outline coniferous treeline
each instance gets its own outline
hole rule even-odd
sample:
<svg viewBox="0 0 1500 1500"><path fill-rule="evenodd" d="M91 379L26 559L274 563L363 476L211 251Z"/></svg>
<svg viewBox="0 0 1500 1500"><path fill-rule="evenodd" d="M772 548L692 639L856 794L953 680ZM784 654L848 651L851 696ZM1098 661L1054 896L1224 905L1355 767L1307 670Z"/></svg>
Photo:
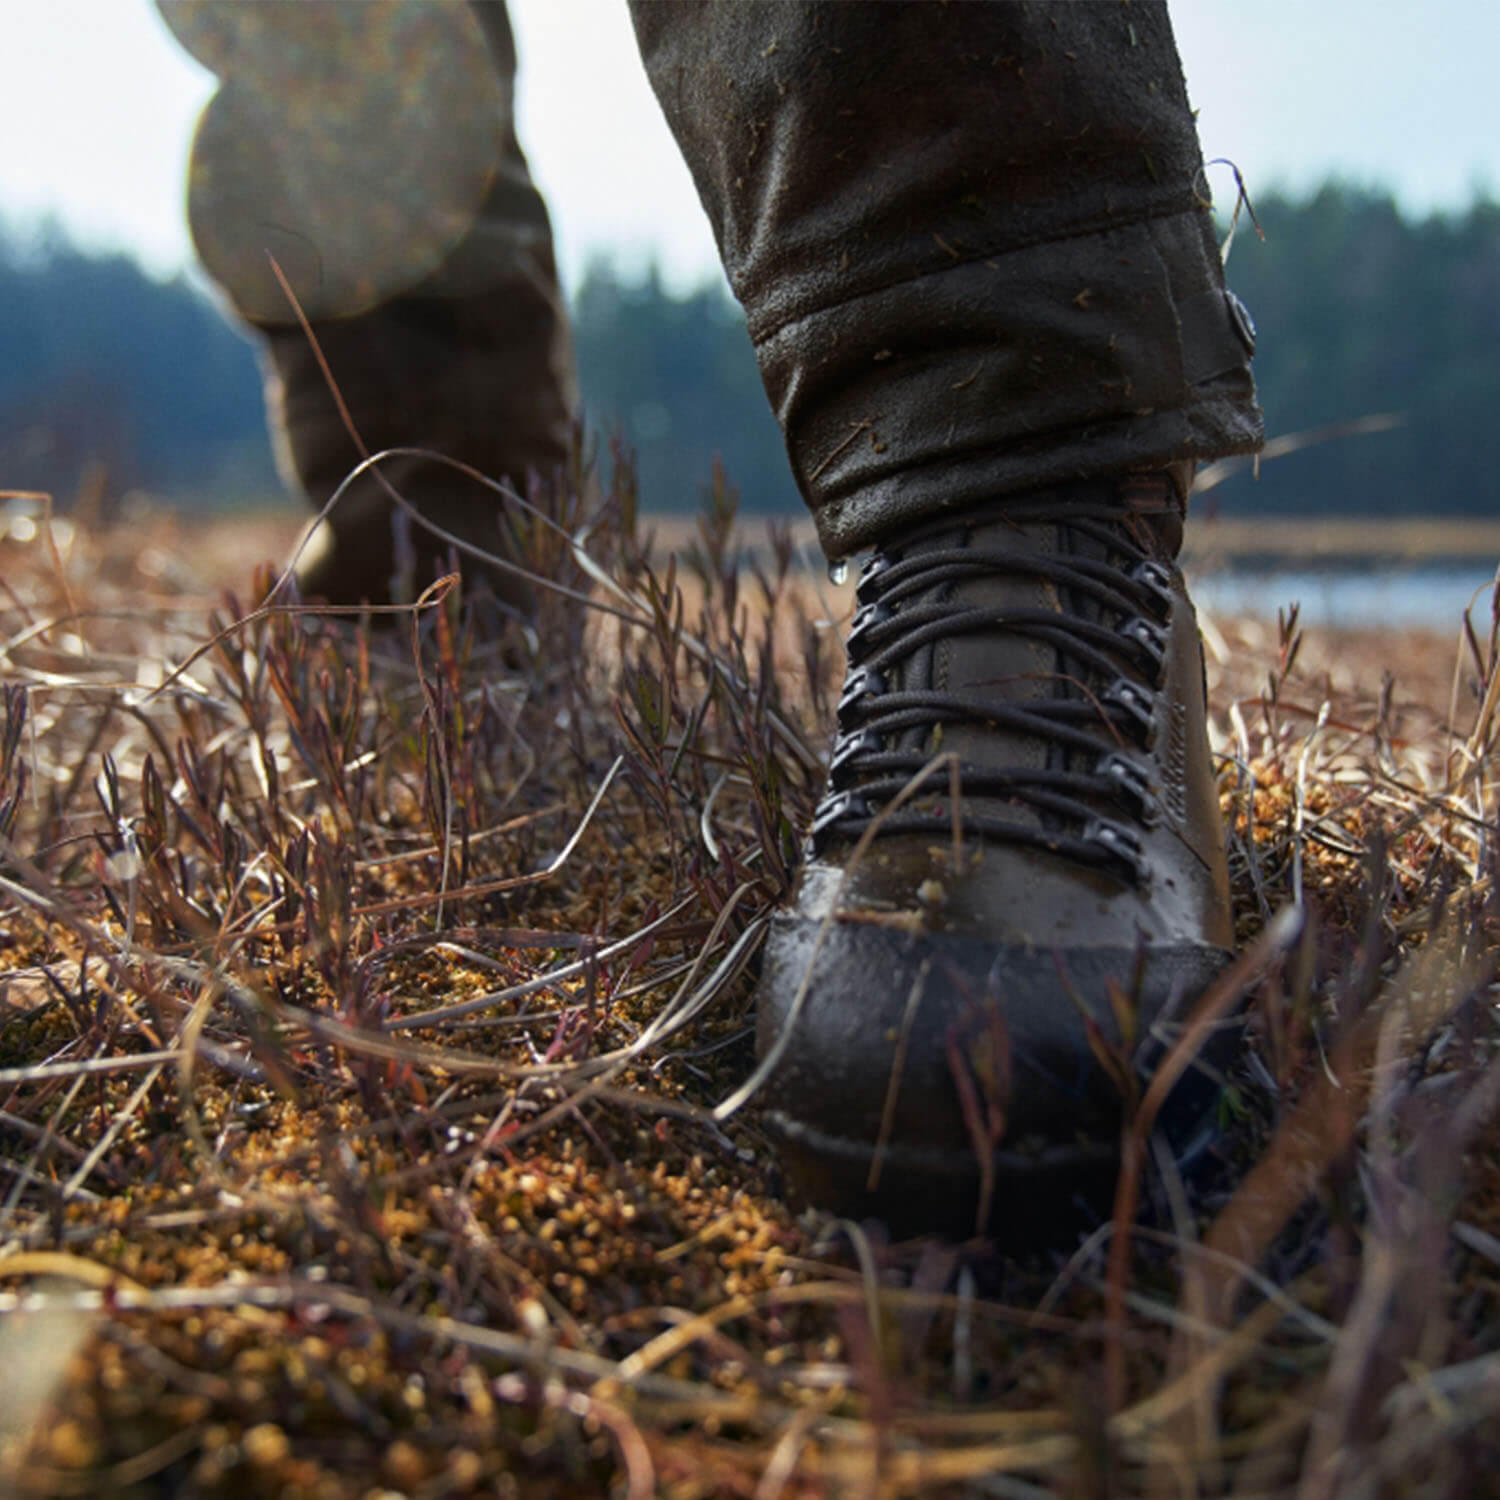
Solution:
<svg viewBox="0 0 1500 1500"><path fill-rule="evenodd" d="M101 464L112 499L138 485L210 502L221 494L232 500L265 494L277 485L261 411L260 380L253 348L207 297L180 278L164 283L149 277L128 255L85 255L53 232L27 251L0 238L0 489L43 490L67 506L90 468Z"/></svg>
<svg viewBox="0 0 1500 1500"><path fill-rule="evenodd" d="M1312 446L1264 468L1259 482L1236 478L1219 491L1227 510L1309 514L1500 514L1500 486L1490 438L1500 391L1500 203L1481 198L1462 214L1406 218L1386 195L1331 184L1304 200L1271 195L1255 204L1265 241L1242 219L1227 267L1228 280L1251 310L1259 330L1255 372L1270 435L1285 434L1389 411L1405 415L1399 429Z"/></svg>
<svg viewBox="0 0 1500 1500"><path fill-rule="evenodd" d="M1412 219L1379 193L1332 185L1305 199L1269 195L1255 204L1264 242L1243 222L1229 265L1229 281L1250 307L1260 330L1256 372L1272 435L1387 412L1404 413L1405 425L1390 431L1320 444L1280 461L1256 483L1247 476L1228 481L1214 496L1226 511L1316 514L1500 514L1500 489L1487 440L1500 396L1500 205L1483 198L1462 213ZM0 488L50 489L65 505L90 462L103 462L113 494L139 485L203 505L254 498L275 489L252 347L188 281L155 282L125 257L85 256L56 238L26 255L0 241ZM643 504L670 511L695 506L718 453L751 511L791 510L799 505L778 431L765 403L740 314L721 286L674 296L652 272L632 282L601 262L592 267L575 299L577 352L586 407L596 432L620 431L639 455Z"/></svg>

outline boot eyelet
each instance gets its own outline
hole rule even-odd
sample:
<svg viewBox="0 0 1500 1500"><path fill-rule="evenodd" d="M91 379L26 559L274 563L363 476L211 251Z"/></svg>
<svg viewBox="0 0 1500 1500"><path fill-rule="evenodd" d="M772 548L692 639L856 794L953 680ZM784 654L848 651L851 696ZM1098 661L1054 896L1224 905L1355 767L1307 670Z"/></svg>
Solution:
<svg viewBox="0 0 1500 1500"><path fill-rule="evenodd" d="M855 613L846 642L846 650L853 660L865 649L866 638L873 631L893 618L895 613L889 606L877 600L862 605Z"/></svg>
<svg viewBox="0 0 1500 1500"><path fill-rule="evenodd" d="M822 798L815 811L812 824L807 838L814 851L823 844L835 825L846 819L857 818L869 818L871 811L868 800L857 792L841 791Z"/></svg>
<svg viewBox="0 0 1500 1500"><path fill-rule="evenodd" d="M1138 647L1152 675L1153 681L1159 684L1164 676L1167 646L1167 636L1162 627L1142 616L1137 616L1124 623L1119 632Z"/></svg>
<svg viewBox="0 0 1500 1500"><path fill-rule="evenodd" d="M882 553L874 553L862 567L856 585L856 598L859 604L864 605L873 602L880 592L879 580L892 566L891 558Z"/></svg>
<svg viewBox="0 0 1500 1500"><path fill-rule="evenodd" d="M1095 766L1095 774L1109 782L1113 793L1136 820L1148 826L1155 820L1155 799L1153 787L1146 771L1138 762L1123 754L1112 752L1100 757Z"/></svg>
<svg viewBox="0 0 1500 1500"><path fill-rule="evenodd" d="M837 719L840 730L852 728L856 718L863 710L866 699L883 695L888 691L884 676L877 670L867 667L859 667L848 675L837 707Z"/></svg>
<svg viewBox="0 0 1500 1500"><path fill-rule="evenodd" d="M1127 875L1134 884L1143 885L1147 883L1149 873L1145 857L1143 840L1133 830L1104 819L1093 819L1086 824L1082 836L1085 843L1093 846L1105 861Z"/></svg>
<svg viewBox="0 0 1500 1500"><path fill-rule="evenodd" d="M861 755L878 752L884 747L881 736L872 729L863 729L850 736L840 738L835 747L830 763L828 776L830 785L838 789L845 784L853 770L853 761Z"/></svg>
<svg viewBox="0 0 1500 1500"><path fill-rule="evenodd" d="M1137 683L1123 676L1115 679L1099 696L1105 707L1118 710L1136 732L1141 743L1148 746L1155 736L1155 718L1153 694Z"/></svg>
<svg viewBox="0 0 1500 1500"><path fill-rule="evenodd" d="M1161 618L1165 619L1170 616L1174 604L1173 579L1171 571L1161 564L1148 559L1137 564L1129 570L1128 576L1147 596Z"/></svg>

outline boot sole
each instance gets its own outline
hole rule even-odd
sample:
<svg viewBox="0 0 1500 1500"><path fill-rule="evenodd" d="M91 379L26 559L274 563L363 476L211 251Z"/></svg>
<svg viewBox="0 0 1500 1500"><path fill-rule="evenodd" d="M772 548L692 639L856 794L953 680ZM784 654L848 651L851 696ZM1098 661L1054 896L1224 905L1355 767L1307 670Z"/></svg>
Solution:
<svg viewBox="0 0 1500 1500"><path fill-rule="evenodd" d="M931 1233L954 1241L986 1236L1010 1251L1054 1246L1070 1235L1090 1231L1111 1211L1118 1182L1120 1154L1118 1141L1055 1146L1033 1153L995 1151L990 1159L988 1212L984 1212L985 1181L975 1154L916 1148L875 1148L868 1142L831 1135L776 1109L762 1117L776 1140L779 1159L795 1200L853 1220L879 1219L897 1239ZM1210 1154L1220 1135L1210 1112L1191 1135L1174 1145L1173 1158L1179 1174L1189 1178Z"/></svg>

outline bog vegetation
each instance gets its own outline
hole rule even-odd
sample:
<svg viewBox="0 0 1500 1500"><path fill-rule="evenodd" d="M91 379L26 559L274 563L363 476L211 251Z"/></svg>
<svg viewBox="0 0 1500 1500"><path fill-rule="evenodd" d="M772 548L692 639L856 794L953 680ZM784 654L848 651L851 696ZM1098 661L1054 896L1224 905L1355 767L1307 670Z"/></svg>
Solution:
<svg viewBox="0 0 1500 1500"><path fill-rule="evenodd" d="M531 565L550 590L530 631L451 590L378 621L304 611L261 576L245 593L206 599L202 567L217 544L243 566L244 536L221 531L33 529L1 543L0 898L0 1489L35 1496L797 1496L1477 1496L1500 1470L1500 1194L1495 765L1500 645L1488 616L1455 641L1404 640L1398 678L1380 670L1390 644L1305 639L1296 623L1210 622L1210 680L1243 954L1232 976L1249 1043L1223 1094L1224 1145L1192 1184L1146 1153L1121 1180L1121 1212L1086 1239L1017 1261L993 1243L888 1242L878 1228L787 1207L754 1108L718 1110L751 1063L749 1000L759 934L787 886L818 780L843 607L779 529L747 555L722 481L680 558L662 558L640 528L631 467L580 468L555 524L533 524Z"/></svg>

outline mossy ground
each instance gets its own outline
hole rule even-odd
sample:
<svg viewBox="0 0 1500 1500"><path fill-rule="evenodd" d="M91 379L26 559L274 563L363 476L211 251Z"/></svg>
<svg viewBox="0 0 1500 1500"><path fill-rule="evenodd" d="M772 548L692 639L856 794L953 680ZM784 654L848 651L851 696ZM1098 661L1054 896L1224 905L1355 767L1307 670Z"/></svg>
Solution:
<svg viewBox="0 0 1500 1500"><path fill-rule="evenodd" d="M582 474L564 523L590 557L539 530L533 564L617 613L549 595L530 635L452 594L380 627L212 597L268 538L229 526L198 534L168 520L0 541L6 716L0 732L0 1292L0 1469L14 1494L168 1496L736 1496L1481 1495L1500 1471L1500 1064L1495 1063L1495 640L1487 621L1466 639L1304 633L1291 623L1208 621L1210 683L1246 975L1251 1044L1227 1091L1220 1156L1189 1186L1145 1171L1137 1220L1019 1260L992 1243L904 1242L788 1208L753 1103L724 1120L713 1111L753 1067L750 1006L756 937L787 885L817 780L844 597L802 566L784 534L743 551L722 489L680 564L649 553L623 468L606 493Z"/></svg>

